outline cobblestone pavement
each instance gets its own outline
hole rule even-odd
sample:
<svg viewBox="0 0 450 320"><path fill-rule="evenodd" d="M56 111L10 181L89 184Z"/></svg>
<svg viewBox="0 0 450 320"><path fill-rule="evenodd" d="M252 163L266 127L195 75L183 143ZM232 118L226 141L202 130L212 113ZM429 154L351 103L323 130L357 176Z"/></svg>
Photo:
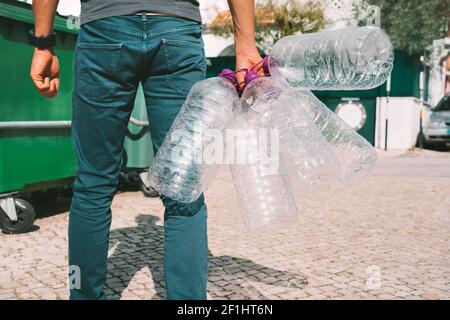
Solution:
<svg viewBox="0 0 450 320"><path fill-rule="evenodd" d="M210 299L392 299L450 299L450 154L427 151L402 154L381 154L379 164L373 175L359 186L346 187L334 185L322 190L305 194L299 206L300 220L289 229L258 236L249 234L245 231L228 169L221 171L217 180L207 193L209 212L209 276L208 295ZM162 266L163 208L159 200L145 198L138 192L123 192L114 199L107 293L114 299L164 299L165 295ZM0 299L66 299L67 204L62 199L37 222L38 230L22 235L0 235Z"/></svg>

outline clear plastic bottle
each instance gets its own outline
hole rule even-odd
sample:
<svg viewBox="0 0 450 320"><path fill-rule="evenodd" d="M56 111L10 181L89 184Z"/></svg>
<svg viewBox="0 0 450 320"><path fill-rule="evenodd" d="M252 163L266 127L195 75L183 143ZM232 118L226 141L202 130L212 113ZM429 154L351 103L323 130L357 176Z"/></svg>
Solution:
<svg viewBox="0 0 450 320"><path fill-rule="evenodd" d="M162 194L180 202L187 203L195 201L207 187L215 175L219 165L224 159L206 158L205 150L217 143L223 148L223 143L217 141L217 134L221 132L232 117L239 102L239 98L233 84L224 78L216 77L197 82L191 89L181 109L158 151L150 167L149 182L151 186Z"/></svg>
<svg viewBox="0 0 450 320"><path fill-rule="evenodd" d="M300 107L297 112L302 113L306 111L310 116L326 140L334 147L335 153L338 159L340 168L337 178L342 182L347 183L355 182L362 179L368 174L375 164L377 160L377 154L375 148L364 138L360 135L343 120L318 99L314 94L308 91L295 90L295 94L299 102L298 106Z"/></svg>
<svg viewBox="0 0 450 320"><path fill-rule="evenodd" d="M394 58L393 47L388 37L383 30L377 27L370 26L368 27L353 27L336 30L328 30L316 33L288 36L279 40L272 49L269 60L269 68L271 76L281 81L285 81L293 87L314 90L346 90L369 89L377 87L384 83L392 71Z"/></svg>
<svg viewBox="0 0 450 320"><path fill-rule="evenodd" d="M279 168L273 169L272 164L262 157L259 149L261 141L258 138L259 130L266 130L267 128L256 123L249 123L241 116L237 116L231 123L228 129L240 130L242 134L232 149L228 151L235 154L240 153L240 156L235 155L234 160L241 159L241 161L234 161L230 163L230 167L243 218L246 226L249 231L255 233L275 230L292 226L297 220L297 210L294 197L291 189L280 173Z"/></svg>
<svg viewBox="0 0 450 320"><path fill-rule="evenodd" d="M247 85L241 97L243 110L243 115L249 123L260 123L278 131L279 139L280 161L290 185L297 191L316 184L324 180L335 178L338 171L338 163L332 148L327 142L306 112L299 112L298 101L290 87L285 87L270 77L261 77L253 80Z"/></svg>

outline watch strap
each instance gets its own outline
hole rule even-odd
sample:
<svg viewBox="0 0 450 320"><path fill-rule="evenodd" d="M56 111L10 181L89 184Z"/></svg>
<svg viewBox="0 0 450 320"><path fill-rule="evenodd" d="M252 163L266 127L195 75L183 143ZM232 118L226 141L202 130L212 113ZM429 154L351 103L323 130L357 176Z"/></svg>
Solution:
<svg viewBox="0 0 450 320"><path fill-rule="evenodd" d="M45 49L54 47L56 43L56 33L54 32L51 34L47 36L43 36L37 37L35 35L35 30L31 29L29 32L28 36L28 40L29 44L40 49Z"/></svg>

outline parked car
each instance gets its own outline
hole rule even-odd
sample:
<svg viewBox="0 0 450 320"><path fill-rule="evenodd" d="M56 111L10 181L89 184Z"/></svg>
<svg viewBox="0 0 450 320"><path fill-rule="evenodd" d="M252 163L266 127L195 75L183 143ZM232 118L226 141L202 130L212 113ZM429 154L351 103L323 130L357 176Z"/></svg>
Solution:
<svg viewBox="0 0 450 320"><path fill-rule="evenodd" d="M441 147L450 146L450 96L444 96L440 101L435 107L431 109L431 114L428 123L424 126L423 131L424 145L429 146Z"/></svg>

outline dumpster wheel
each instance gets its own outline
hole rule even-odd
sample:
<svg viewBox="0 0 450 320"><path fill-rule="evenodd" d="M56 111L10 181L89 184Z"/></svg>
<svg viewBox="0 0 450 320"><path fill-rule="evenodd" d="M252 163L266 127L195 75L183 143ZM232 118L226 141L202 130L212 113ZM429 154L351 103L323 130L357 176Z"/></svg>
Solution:
<svg viewBox="0 0 450 320"><path fill-rule="evenodd" d="M25 233L25 232L29 231L33 224L35 219L35 212L33 206L29 202L22 199L14 199L14 204L16 209L17 219L16 221L11 220L1 208L0 211L0 227L4 233L13 234Z"/></svg>

